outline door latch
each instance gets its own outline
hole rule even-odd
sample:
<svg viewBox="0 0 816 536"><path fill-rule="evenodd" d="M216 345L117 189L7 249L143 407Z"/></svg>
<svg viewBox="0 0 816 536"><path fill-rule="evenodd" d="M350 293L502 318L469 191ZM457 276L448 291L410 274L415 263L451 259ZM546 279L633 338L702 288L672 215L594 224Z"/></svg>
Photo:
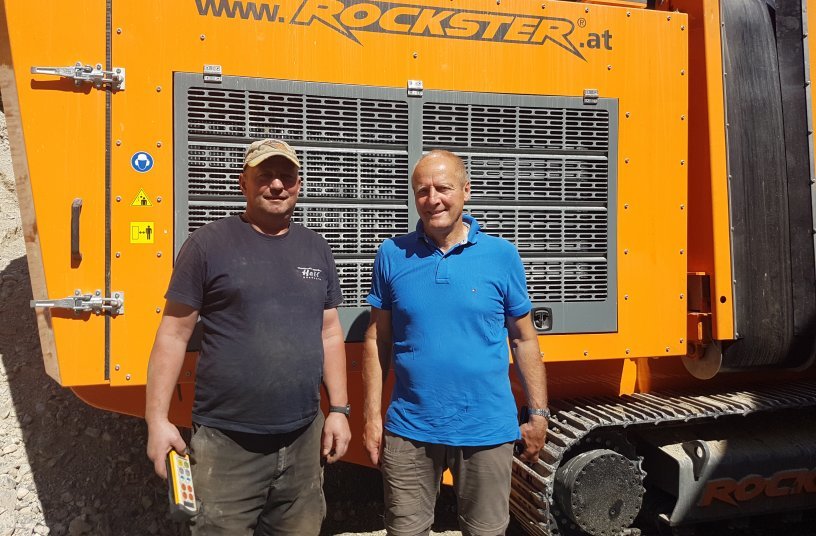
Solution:
<svg viewBox="0 0 816 536"><path fill-rule="evenodd" d="M97 315L104 313L115 315L119 315L124 314L124 292L114 292L112 297L103 297L101 291L97 290L92 294L83 294L81 290L76 290L73 296L60 299L48 300L30 300L30 307L35 308L40 308L61 309L70 310L77 314L88 312L92 312Z"/></svg>
<svg viewBox="0 0 816 536"><path fill-rule="evenodd" d="M108 85L114 90L125 90L125 69L118 67L110 71L103 70L101 64L92 65L84 65L80 62L76 62L75 66L61 67L45 67L31 66L31 74L41 74L57 76L72 79L77 87L85 83L92 83L96 88L100 88L104 85Z"/></svg>

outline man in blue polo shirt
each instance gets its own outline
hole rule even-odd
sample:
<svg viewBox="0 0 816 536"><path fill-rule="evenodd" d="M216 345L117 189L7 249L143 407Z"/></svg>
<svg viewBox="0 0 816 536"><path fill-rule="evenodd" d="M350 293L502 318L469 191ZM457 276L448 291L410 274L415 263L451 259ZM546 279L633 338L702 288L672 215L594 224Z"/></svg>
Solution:
<svg viewBox="0 0 816 536"><path fill-rule="evenodd" d="M385 241L376 256L370 294L371 320L366 333L363 362L363 378L365 387L364 442L372 462L381 466L385 483L386 527L389 534L400 536L427 534L433 522L434 506L442 474L446 468L453 472L461 531L467 535L503 535L509 521L509 500L513 445L520 438L524 443L523 460L535 462L544 443L548 418L545 375L536 333L532 325L523 264L515 247L505 240L482 233L476 220L462 210L471 193L464 162L448 151L431 151L418 162L411 179L420 221L415 232ZM508 374L507 335L531 413L529 421L519 427ZM393 359L396 382L383 426L382 411L382 385Z"/></svg>

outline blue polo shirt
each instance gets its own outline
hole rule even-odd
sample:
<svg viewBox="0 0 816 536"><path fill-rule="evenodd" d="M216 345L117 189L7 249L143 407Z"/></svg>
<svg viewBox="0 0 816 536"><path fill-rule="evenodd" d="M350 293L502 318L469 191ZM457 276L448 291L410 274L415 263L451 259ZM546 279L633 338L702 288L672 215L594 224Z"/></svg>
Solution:
<svg viewBox="0 0 816 536"><path fill-rule="evenodd" d="M470 227L467 240L443 254L423 231L421 221L415 232L385 241L379 249L374 264L371 291L366 300L374 307L392 312L393 358L396 382L384 427L393 434L419 441L456 446L482 446L499 444L520 439L517 413L508 375L509 359L505 318L522 316L531 310L522 262L515 247L506 240L482 233L476 220L466 214L462 217Z"/></svg>

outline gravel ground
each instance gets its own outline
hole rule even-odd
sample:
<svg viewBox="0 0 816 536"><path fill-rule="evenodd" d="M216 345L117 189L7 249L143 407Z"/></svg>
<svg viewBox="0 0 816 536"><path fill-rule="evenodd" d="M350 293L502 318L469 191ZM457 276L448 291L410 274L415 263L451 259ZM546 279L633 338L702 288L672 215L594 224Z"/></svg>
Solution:
<svg viewBox="0 0 816 536"><path fill-rule="evenodd" d="M167 519L166 486L154 473L144 454L146 428L142 420L96 410L82 403L71 392L58 386L43 370L34 314L28 304L31 292L5 129L5 118L0 113L0 536L61 535L137 536L152 535L175 536L189 534L186 528ZM340 463L326 468L326 492L328 511L323 534L382 535L382 486L379 473L373 469ZM785 526L773 522L757 525L735 523L698 533L722 536L816 535L816 517L812 513L788 516ZM434 534L460 534L456 529L455 500L450 489L443 489L437 508ZM512 523L508 535L521 535L519 527Z"/></svg>

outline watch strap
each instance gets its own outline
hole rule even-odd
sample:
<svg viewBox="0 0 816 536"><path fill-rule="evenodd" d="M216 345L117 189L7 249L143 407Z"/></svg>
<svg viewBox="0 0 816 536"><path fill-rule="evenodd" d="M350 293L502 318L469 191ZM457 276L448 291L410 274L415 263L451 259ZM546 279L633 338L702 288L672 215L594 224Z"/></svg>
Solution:
<svg viewBox="0 0 816 536"><path fill-rule="evenodd" d="M329 409L329 413L341 413L345 415L347 418L350 414L350 404L347 404L343 406L330 406Z"/></svg>
<svg viewBox="0 0 816 536"><path fill-rule="evenodd" d="M551 418L551 411L547 408L528 408L528 414L543 417L547 419Z"/></svg>

